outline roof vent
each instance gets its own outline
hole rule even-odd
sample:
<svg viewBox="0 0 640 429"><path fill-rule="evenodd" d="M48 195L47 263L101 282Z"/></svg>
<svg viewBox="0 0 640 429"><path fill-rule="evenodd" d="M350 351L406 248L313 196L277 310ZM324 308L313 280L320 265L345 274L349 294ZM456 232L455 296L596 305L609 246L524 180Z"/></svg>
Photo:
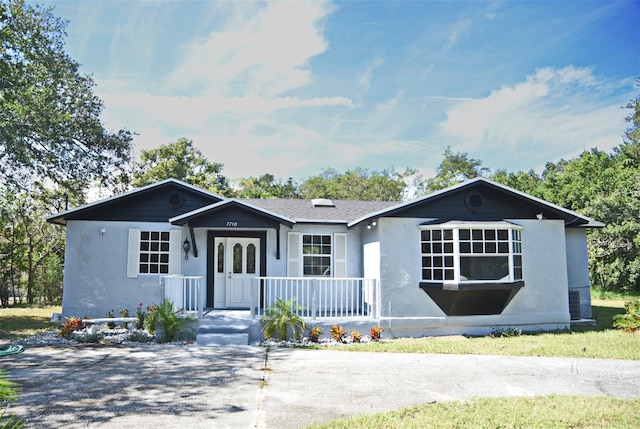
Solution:
<svg viewBox="0 0 640 429"><path fill-rule="evenodd" d="M335 207L335 205L332 200L328 199L320 198L316 198L311 200L313 206L316 207Z"/></svg>

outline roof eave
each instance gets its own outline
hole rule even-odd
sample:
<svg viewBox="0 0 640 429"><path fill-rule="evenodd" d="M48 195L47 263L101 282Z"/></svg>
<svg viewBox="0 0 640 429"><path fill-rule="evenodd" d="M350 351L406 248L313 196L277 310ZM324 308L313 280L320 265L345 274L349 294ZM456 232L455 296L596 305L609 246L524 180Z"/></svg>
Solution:
<svg viewBox="0 0 640 429"><path fill-rule="evenodd" d="M158 182L137 188L106 198L82 205L78 207L45 217L46 222L62 225L66 225L66 217L71 214L77 213L98 206L114 201L128 197L147 190L162 186L168 183L172 183L189 189L206 196L224 200L224 197L179 180L174 178L170 178Z"/></svg>
<svg viewBox="0 0 640 429"><path fill-rule="evenodd" d="M190 220L194 219L211 211L230 204L236 204L256 212L261 213L282 223L288 226L293 226L296 222L293 220L283 216L268 211L234 198L232 198L207 206L198 209L169 219L169 223L176 225L186 225Z"/></svg>

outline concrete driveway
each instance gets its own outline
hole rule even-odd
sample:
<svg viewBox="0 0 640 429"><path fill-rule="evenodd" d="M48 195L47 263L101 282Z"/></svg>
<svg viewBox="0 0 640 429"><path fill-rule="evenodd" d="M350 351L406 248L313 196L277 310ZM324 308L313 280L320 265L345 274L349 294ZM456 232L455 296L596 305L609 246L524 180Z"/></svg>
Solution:
<svg viewBox="0 0 640 429"><path fill-rule="evenodd" d="M416 404L464 399L474 397L523 396L557 394L588 395L606 395L625 399L640 398L640 362L632 361L559 358L362 353L320 350L274 349L270 351L256 346L226 348L170 345L111 346L77 345L61 347L30 347L23 354L0 357L0 367L8 372L12 380L23 386L20 402L10 406L10 411L27 419L26 427L65 428L296 428L355 414L379 412Z"/></svg>

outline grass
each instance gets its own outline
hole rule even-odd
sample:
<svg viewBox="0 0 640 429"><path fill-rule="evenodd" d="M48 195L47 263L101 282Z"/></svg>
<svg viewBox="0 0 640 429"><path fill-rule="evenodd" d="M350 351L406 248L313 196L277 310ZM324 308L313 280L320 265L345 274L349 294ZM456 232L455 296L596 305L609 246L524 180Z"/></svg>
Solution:
<svg viewBox="0 0 640 429"><path fill-rule="evenodd" d="M582 428L586 429L605 428L640 428L640 400L623 400L605 397L560 396L554 395L545 397L505 398L480 398L457 402L447 402L422 405L385 413L359 416L311 426L314 429L337 428L361 429L368 428L475 428L479 429L488 428Z"/></svg>
<svg viewBox="0 0 640 429"><path fill-rule="evenodd" d="M50 323L51 318L53 313L61 313L61 306L41 307L35 307L15 306L7 308L0 308L0 344L7 343L17 339L23 338L57 328L57 324Z"/></svg>
<svg viewBox="0 0 640 429"><path fill-rule="evenodd" d="M608 300L597 299L592 301L592 308L595 325L574 326L572 331L550 332L500 338L455 336L445 337L407 338L390 339L380 343L355 344L338 346L340 350L368 351L373 352L429 353L444 354L472 354L526 356L572 357L614 359L640 360L640 334L631 334L612 328L612 315L624 313L624 299Z"/></svg>

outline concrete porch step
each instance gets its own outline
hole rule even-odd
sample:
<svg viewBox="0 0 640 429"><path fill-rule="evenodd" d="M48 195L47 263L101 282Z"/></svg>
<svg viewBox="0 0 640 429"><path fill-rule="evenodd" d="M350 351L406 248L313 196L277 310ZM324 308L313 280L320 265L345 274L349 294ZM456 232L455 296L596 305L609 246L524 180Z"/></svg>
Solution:
<svg viewBox="0 0 640 429"><path fill-rule="evenodd" d="M249 335L248 331L245 333L198 333L196 341L197 345L202 346L216 346L239 345L249 345Z"/></svg>
<svg viewBox="0 0 640 429"><path fill-rule="evenodd" d="M251 319L248 311L236 311L214 310L206 313L204 318L200 322L196 342L200 346L248 345L250 328L255 323Z"/></svg>

